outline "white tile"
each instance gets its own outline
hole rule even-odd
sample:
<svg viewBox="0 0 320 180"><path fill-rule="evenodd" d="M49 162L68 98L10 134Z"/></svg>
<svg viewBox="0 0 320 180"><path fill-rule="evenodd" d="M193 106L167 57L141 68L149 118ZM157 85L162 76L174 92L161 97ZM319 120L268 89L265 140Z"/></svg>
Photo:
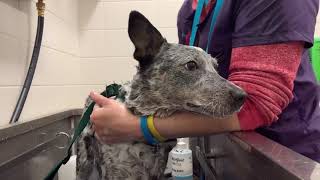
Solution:
<svg viewBox="0 0 320 180"><path fill-rule="evenodd" d="M35 6L35 2L34 2L30 0L20 0L19 3L19 13L17 18L16 18L18 29L19 30L17 34L19 38L19 39L27 41L34 41L36 35L37 25L37 19L38 19L37 15L37 11Z"/></svg>
<svg viewBox="0 0 320 180"><path fill-rule="evenodd" d="M177 18L179 9L180 9L183 2L184 1L178 0L154 0L152 10L153 8L153 15L152 19L155 21L153 22L156 27L176 27L177 25Z"/></svg>
<svg viewBox="0 0 320 180"><path fill-rule="evenodd" d="M132 55L134 51L133 45L128 35L128 34L127 30L108 30L110 31L105 31L105 52L106 52L108 56L132 56Z"/></svg>
<svg viewBox="0 0 320 180"><path fill-rule="evenodd" d="M79 62L81 70L81 83L84 84L104 84L108 82L114 82L118 83L125 82L131 80L133 76L136 72L136 69L137 61L135 60L131 57L115 57L111 58L81 58Z"/></svg>
<svg viewBox="0 0 320 180"><path fill-rule="evenodd" d="M128 57L132 56L134 49L132 44L128 36L127 30L91 30L89 31L81 31L80 34L80 57L106 57L104 56L113 57Z"/></svg>
<svg viewBox="0 0 320 180"><path fill-rule="evenodd" d="M173 27L175 28L158 28L158 29L164 38L166 38L169 43L178 43L178 35L177 28Z"/></svg>
<svg viewBox="0 0 320 180"><path fill-rule="evenodd" d="M45 17L47 13L50 13L55 15L55 16L71 25L75 25L75 27L78 23L78 16L79 0L46 0L44 1L45 5ZM39 1L35 0L20 0L20 4L26 3L31 4L31 8L36 12L36 3ZM37 13L34 14L37 15ZM90 0L92 1L94 0Z"/></svg>
<svg viewBox="0 0 320 180"><path fill-rule="evenodd" d="M82 108L84 104L86 98L92 89L93 90L101 91L104 86L36 86L31 88L28 98L25 105L25 108L22 113L21 120L24 121L31 120L38 117L42 117L51 114L75 108Z"/></svg>
<svg viewBox="0 0 320 180"><path fill-rule="evenodd" d="M23 81L25 74L25 70L27 61L25 57L24 56L28 50L28 49L27 45L23 43L19 40L10 36L4 35L5 34L0 34L0 86L4 86L21 85Z"/></svg>
<svg viewBox="0 0 320 180"><path fill-rule="evenodd" d="M80 57L89 57L104 56L107 54L109 54L104 51L107 43L113 43L111 42L105 42L105 32L103 31L80 31L79 33L80 51L79 53Z"/></svg>
<svg viewBox="0 0 320 180"><path fill-rule="evenodd" d="M42 45L57 49L61 51L67 52L76 55L78 52L78 25L72 25L58 17L50 11L46 11L44 23L43 41ZM23 39L33 42L35 40L37 24L37 14L35 6L35 3L27 0L20 1L20 8L23 13L20 16L21 25L19 26L23 29L20 33L22 34Z"/></svg>
<svg viewBox="0 0 320 180"><path fill-rule="evenodd" d="M15 105L16 102L18 98L20 90L20 87L0 87L0 92L1 96L0 107L0 126L3 126L9 124L11 116L13 112Z"/></svg>
<svg viewBox="0 0 320 180"><path fill-rule="evenodd" d="M181 7L182 1L177 0L147 1L102 1L98 2L94 1L81 0L79 13L80 27L82 30L89 29L123 29L127 28L129 13L133 10L137 10L149 19L155 26L160 27L176 27L177 14L180 7Z"/></svg>
<svg viewBox="0 0 320 180"><path fill-rule="evenodd" d="M132 57L134 51L134 47L128 36L127 30L88 30L80 32L80 57L128 57ZM177 32L177 28L159 28L159 30L166 39L170 42L176 43L178 41Z"/></svg>
<svg viewBox="0 0 320 180"><path fill-rule="evenodd" d="M46 46L60 50L66 52L76 55L77 51L78 43L77 38L78 40L78 31L76 27L69 26L68 24L60 20L56 17L50 13L48 13L46 17L46 21L44 30L43 39L43 44Z"/></svg>
<svg viewBox="0 0 320 180"><path fill-rule="evenodd" d="M80 29L103 29L105 26L105 22L104 13L105 15L104 3L99 2L99 3L95 0L80 0L79 3L79 25Z"/></svg>
<svg viewBox="0 0 320 180"><path fill-rule="evenodd" d="M57 85L76 84L80 84L80 68L78 60L78 57L58 51L49 48L43 47L41 50L35 75L34 76L33 85Z"/></svg>
<svg viewBox="0 0 320 180"><path fill-rule="evenodd" d="M17 19L18 17L19 12L18 7L18 1L16 0L5 0L1 2L0 3L0 11L2 15L0 17L0 23L1 21L0 28L0 32L9 34L13 36L16 36L18 30L16 21L11 20L13 19ZM11 18L8 18L9 17Z"/></svg>
<svg viewBox="0 0 320 180"><path fill-rule="evenodd" d="M17 26L17 21L14 21L18 19L19 12L18 7L18 0L2 0L4 1L0 1L0 24L0 32L4 33L9 34L12 36L16 36L17 34L18 29Z"/></svg>
<svg viewBox="0 0 320 180"><path fill-rule="evenodd" d="M152 6L152 2L146 1L122 1L118 2L107 2L103 3L104 5L104 12L105 12L104 16L105 20L105 24L104 29L127 29L128 25L128 23L129 13L133 10L137 10L149 19L151 20L153 12Z"/></svg>
<svg viewBox="0 0 320 180"><path fill-rule="evenodd" d="M151 1L107 1L99 2L82 0L80 4L79 18L80 22L80 28L83 30L87 29L91 30L96 29L125 29L127 28L129 13L133 10L138 10L146 16L150 18L152 17L152 5Z"/></svg>
<svg viewBox="0 0 320 180"><path fill-rule="evenodd" d="M78 26L78 1L80 0L45 0L47 12L48 11L49 11L64 21L71 25Z"/></svg>
<svg viewBox="0 0 320 180"><path fill-rule="evenodd" d="M42 46L41 48L39 57L34 77L33 84L36 85L47 85L70 84L80 84L80 70L78 62L78 57L73 55L46 47ZM0 34L0 55L0 70L1 74L0 79L0 86L5 86L22 85L24 81L26 74L28 68L30 63L33 51L33 44L29 43L27 44L16 39L2 35Z"/></svg>
<svg viewBox="0 0 320 180"><path fill-rule="evenodd" d="M104 89L105 85L93 85L91 86L33 86L30 90L27 100L20 118L21 122L26 121L56 113L71 109L78 108L83 108L85 100L88 95L92 90L100 92ZM0 102L0 113L1 117L0 122L0 126L6 125L8 124L13 111L20 91L20 87L5 87L7 88L0 87L0 92L2 99Z"/></svg>

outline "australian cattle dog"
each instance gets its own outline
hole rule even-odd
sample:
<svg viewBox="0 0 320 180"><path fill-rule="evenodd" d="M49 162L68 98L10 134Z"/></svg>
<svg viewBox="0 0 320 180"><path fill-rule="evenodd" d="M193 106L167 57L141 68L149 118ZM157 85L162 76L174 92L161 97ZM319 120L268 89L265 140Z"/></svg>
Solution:
<svg viewBox="0 0 320 180"><path fill-rule="evenodd" d="M239 110L243 103L246 95L243 90L220 76L217 72L218 61L199 48L196 48L184 45L169 43L151 23L143 15L136 11L132 11L129 16L128 31L129 36L135 47L134 55L134 59L138 61L137 73L133 77L131 81L121 89L126 94L124 103L131 112L137 115L153 115L157 117L166 117L177 111L188 111L202 114L213 117L222 117L229 116L234 112ZM166 143L153 146L137 141L128 143L114 144L103 144L95 138L94 133L89 124L83 133L77 145L77 180L152 180L165 179L164 175L164 171L166 167L168 153L172 147Z"/></svg>

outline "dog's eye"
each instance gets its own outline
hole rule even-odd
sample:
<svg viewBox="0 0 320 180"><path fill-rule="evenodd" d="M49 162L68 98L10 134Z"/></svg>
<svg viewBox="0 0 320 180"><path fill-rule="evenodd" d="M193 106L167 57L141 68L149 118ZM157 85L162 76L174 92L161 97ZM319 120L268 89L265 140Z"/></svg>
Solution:
<svg viewBox="0 0 320 180"><path fill-rule="evenodd" d="M194 71L194 70L198 69L198 66L195 61L189 61L189 62L185 64L185 68L190 71Z"/></svg>

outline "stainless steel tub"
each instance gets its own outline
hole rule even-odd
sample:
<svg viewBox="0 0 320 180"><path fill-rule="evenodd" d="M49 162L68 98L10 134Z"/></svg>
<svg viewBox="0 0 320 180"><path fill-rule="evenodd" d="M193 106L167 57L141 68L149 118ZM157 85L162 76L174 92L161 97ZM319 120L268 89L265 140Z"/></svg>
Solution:
<svg viewBox="0 0 320 180"><path fill-rule="evenodd" d="M320 165L309 159L254 132L249 132L245 133L237 133L217 135L208 138L207 145L208 150L207 161L214 175L214 179L233 180L284 180L307 179L320 180ZM41 180L48 172L63 156L66 150L64 147L68 142L68 136L72 135L74 125L77 124L81 114L81 110L71 110L28 122L0 128L0 180Z"/></svg>
<svg viewBox="0 0 320 180"><path fill-rule="evenodd" d="M0 180L41 180L55 164L60 160L61 160L66 150L65 147L68 141L68 136L72 136L72 130L76 121L80 118L81 110L71 110L35 120L24 123L19 123L11 126L0 128Z"/></svg>

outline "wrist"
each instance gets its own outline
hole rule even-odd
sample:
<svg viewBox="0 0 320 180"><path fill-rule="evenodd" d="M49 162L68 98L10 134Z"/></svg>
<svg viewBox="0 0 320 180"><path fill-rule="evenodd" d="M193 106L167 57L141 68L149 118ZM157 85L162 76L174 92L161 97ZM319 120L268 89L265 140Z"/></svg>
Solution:
<svg viewBox="0 0 320 180"><path fill-rule="evenodd" d="M133 132L133 136L134 134L135 139L139 140L143 140L144 139L143 136L140 126L140 117L138 116L133 116L131 121L133 122L133 128L134 126Z"/></svg>
<svg viewBox="0 0 320 180"><path fill-rule="evenodd" d="M140 119L140 126L143 137L146 142L151 145L155 145L159 143L160 141L156 138L152 132L149 127L148 120L153 120L153 118L149 118L154 116L141 116Z"/></svg>
<svg viewBox="0 0 320 180"><path fill-rule="evenodd" d="M149 115L147 118L147 127L149 130L151 134L154 138L155 139L157 140L155 141L161 142L165 142L166 140L166 138L161 135L155 126L154 120L154 116L153 115Z"/></svg>

